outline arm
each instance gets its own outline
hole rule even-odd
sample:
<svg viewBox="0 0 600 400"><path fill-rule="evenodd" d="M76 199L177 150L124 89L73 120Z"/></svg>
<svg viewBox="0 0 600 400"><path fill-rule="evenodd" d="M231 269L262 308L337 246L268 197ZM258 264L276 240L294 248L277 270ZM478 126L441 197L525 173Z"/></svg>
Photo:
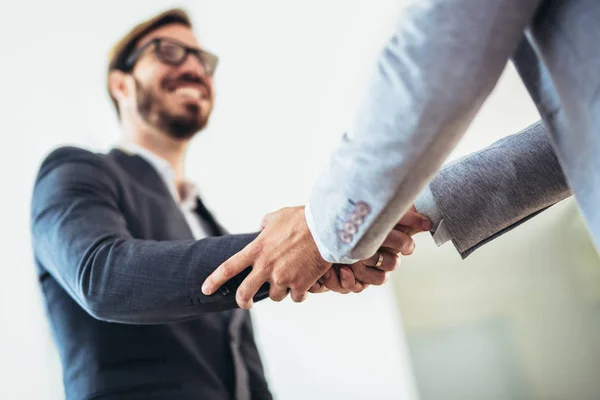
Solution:
<svg viewBox="0 0 600 400"><path fill-rule="evenodd" d="M119 189L109 170L98 156L81 150L61 149L49 156L42 166L34 188L32 208L32 234L35 257L81 307L94 317L106 321L136 324L158 324L184 321L206 313L235 307L234 293L239 281L230 282L230 294L223 291L209 297L202 294L200 288L203 281L218 265L255 238L256 234L226 236L196 241L192 240L160 242L134 239L127 230L127 223L119 207ZM261 290L258 298L264 298L265 291Z"/></svg>
<svg viewBox="0 0 600 400"><path fill-rule="evenodd" d="M435 243L439 245L448 240L452 241L464 259L479 247L507 232L556 203L570 196L571 192L541 120L518 134L507 137L480 151L465 157L443 168L435 177L429 187L432 197L427 200L426 190L415 203L419 211L433 220L434 224L434 238L439 232L435 231L441 227L447 233ZM435 212L436 207L440 213Z"/></svg>
<svg viewBox="0 0 600 400"><path fill-rule="evenodd" d="M253 265L253 271L238 289L238 305L251 308L251 297L265 281L280 291L290 288L293 301L303 301L308 289L335 263L350 264L373 255L425 185L434 175L465 131L496 83L534 14L541 0L422 0L415 3L398 23L395 34L385 47L356 122L334 151L330 166L318 177L305 210L282 209L273 219L275 223L265 229L249 246L223 264L208 278L203 290L208 294L248 265Z"/></svg>
<svg viewBox="0 0 600 400"><path fill-rule="evenodd" d="M321 175L312 192L306 214L308 226L323 258L331 262L350 262L367 257L375 251L398 219L407 209L424 186L433 176L462 135L493 88L522 36L525 26L531 21L540 0L481 1L473 0L430 0L417 2L398 23L395 35L385 46L356 122L334 152L330 167ZM345 226L357 211L366 215L360 225ZM356 211L358 202L364 204Z"/></svg>

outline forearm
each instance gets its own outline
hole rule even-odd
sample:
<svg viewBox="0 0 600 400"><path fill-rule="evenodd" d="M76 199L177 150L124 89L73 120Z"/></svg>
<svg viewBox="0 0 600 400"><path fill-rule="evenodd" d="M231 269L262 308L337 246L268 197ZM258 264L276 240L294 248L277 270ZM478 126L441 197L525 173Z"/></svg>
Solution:
<svg viewBox="0 0 600 400"><path fill-rule="evenodd" d="M81 307L94 317L107 321L136 324L146 324L178 322L206 313L235 307L235 290L242 277L237 277L228 283L229 287L211 296L202 295L201 288L204 279L228 258L238 252L255 238L257 234L220 236L201 240L171 241L140 240L132 237L128 229L128 223L119 208L118 191L109 177L92 162L72 162L43 168L34 190L32 210L32 235L35 257ZM266 290L258 292L262 299Z"/></svg>
<svg viewBox="0 0 600 400"><path fill-rule="evenodd" d="M214 312L237 307L234 296L236 289L244 275L237 277L212 296L202 295L201 288L203 281L225 260L239 251L254 238L257 234L236 235L208 238L198 241L172 241L158 242L120 237L94 241L81 236L75 240L70 240L64 232L54 232L50 229L43 234L35 235L37 245L35 249L36 256L49 272L86 312L98 319L114 322L136 324L158 324L184 321L208 312ZM90 244L84 249L73 248L84 243ZM266 290L259 292L259 299L265 298ZM57 240L43 241L42 237L52 238L53 234Z"/></svg>
<svg viewBox="0 0 600 400"><path fill-rule="evenodd" d="M520 224L539 212L572 195L543 124L540 120L518 134L509 136L480 151L469 155L443 168L430 183L432 198L428 198L425 190L416 201L418 211L430 216L438 222L438 226L443 224L443 232L438 232L439 228L434 229L434 236L438 245L451 239L464 258L479 247Z"/></svg>
<svg viewBox="0 0 600 400"><path fill-rule="evenodd" d="M487 1L459 0L453 1L420 1L399 21L397 32L385 48L356 122L335 151L329 168L321 175L314 188L309 201L310 227L324 259L333 262L350 262L367 257L378 248L401 215L405 212L423 187L433 176L463 133L496 83L540 0ZM360 201L368 206L368 211L359 222L351 224L355 208Z"/></svg>

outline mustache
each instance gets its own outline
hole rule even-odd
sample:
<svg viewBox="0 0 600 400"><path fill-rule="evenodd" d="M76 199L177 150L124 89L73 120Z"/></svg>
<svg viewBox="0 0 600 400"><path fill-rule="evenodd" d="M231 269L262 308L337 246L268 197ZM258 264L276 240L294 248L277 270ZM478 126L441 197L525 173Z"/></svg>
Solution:
<svg viewBox="0 0 600 400"><path fill-rule="evenodd" d="M190 83L202 85L210 94L212 94L212 90L211 86L205 77L198 74L191 73L187 72L172 78L168 78L163 81L162 85L162 89L169 90L175 88L179 84L186 83Z"/></svg>

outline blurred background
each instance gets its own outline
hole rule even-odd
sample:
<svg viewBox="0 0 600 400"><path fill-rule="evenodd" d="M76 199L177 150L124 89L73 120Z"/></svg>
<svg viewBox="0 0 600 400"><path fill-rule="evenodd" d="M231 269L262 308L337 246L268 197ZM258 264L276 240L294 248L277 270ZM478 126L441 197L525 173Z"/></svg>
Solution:
<svg viewBox="0 0 600 400"><path fill-rule="evenodd" d="M5 144L0 149L2 192L0 243L3 259L0 287L0 399L63 399L61 372L34 275L28 230L31 187L41 159L55 146L71 144L98 151L108 150L119 138L118 124L105 91L105 71L109 47L136 23L168 7L183 6L192 15L200 41L222 59L216 77L216 106L208 128L194 141L188 156L187 174L199 184L205 202L231 232L255 232L264 214L284 206L304 204L315 179L341 134L350 124L377 56L407 0L324 0L186 1L74 1L0 1L0 87L0 131ZM278 304L265 301L256 305L253 312L257 338L273 393L279 399L600 399L600 264L572 199L567 200L462 260L450 243L438 249L428 235L417 236L417 253L405 259L389 284L355 295L320 294L299 305L288 300ZM472 152L537 120L538 114L510 64L493 94L450 159Z"/></svg>

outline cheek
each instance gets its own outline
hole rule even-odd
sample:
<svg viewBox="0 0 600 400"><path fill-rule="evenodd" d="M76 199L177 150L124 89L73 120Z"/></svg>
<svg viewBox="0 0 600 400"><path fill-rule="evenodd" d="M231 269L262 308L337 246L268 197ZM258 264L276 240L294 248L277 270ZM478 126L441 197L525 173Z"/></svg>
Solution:
<svg viewBox="0 0 600 400"><path fill-rule="evenodd" d="M210 92L210 98L213 99L214 99L215 95L215 91L213 79L211 78L207 78L206 81L207 84Z"/></svg>
<svg viewBox="0 0 600 400"><path fill-rule="evenodd" d="M201 111L202 114L207 114L211 112L213 108L214 104L214 95L211 91L211 97L208 99L203 99L201 103L202 104Z"/></svg>
<svg viewBox="0 0 600 400"><path fill-rule="evenodd" d="M141 65L136 74L140 83L146 88L151 90L152 92L157 93L161 90L164 81L166 80L168 71L159 64L151 63L147 62L147 63Z"/></svg>
<svg viewBox="0 0 600 400"><path fill-rule="evenodd" d="M215 95L214 85L213 87L211 80L208 83L209 94L208 99L206 99L204 100L212 104L213 103L214 103L216 93Z"/></svg>

